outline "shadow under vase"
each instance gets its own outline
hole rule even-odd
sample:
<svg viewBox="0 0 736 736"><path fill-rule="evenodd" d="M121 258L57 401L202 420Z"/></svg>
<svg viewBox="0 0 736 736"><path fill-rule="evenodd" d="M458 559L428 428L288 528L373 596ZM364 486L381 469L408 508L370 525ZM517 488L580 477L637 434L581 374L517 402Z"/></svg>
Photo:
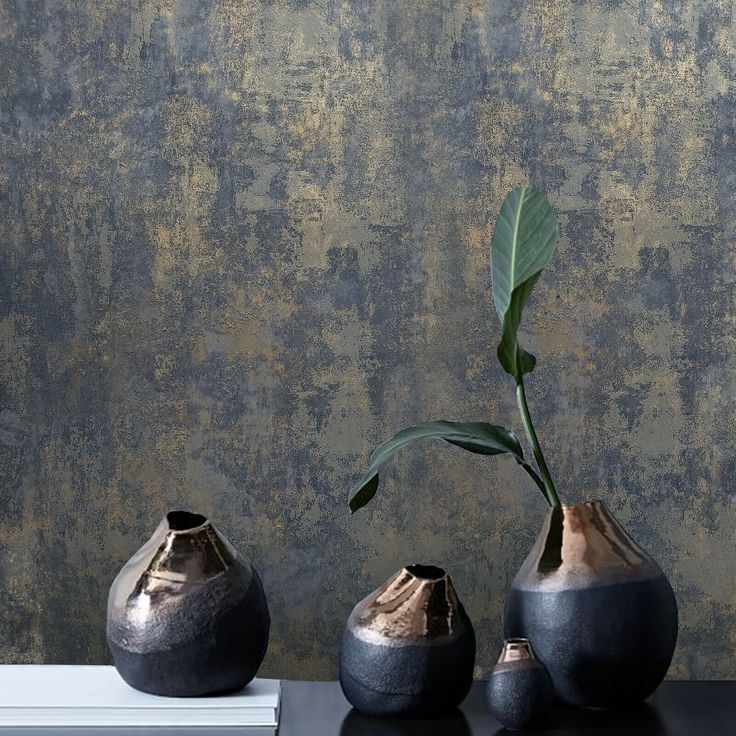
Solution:
<svg viewBox="0 0 736 736"><path fill-rule="evenodd" d="M340 731L340 736L471 736L472 732L467 720L460 710L456 709L442 715L438 715L423 717L383 717L379 718L361 713L356 710L351 710L344 719Z"/></svg>

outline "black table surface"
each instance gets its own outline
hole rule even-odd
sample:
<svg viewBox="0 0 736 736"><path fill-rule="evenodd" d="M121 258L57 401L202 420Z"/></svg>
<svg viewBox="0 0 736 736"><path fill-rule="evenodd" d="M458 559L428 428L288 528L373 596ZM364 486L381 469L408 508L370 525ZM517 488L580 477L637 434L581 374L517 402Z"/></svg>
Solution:
<svg viewBox="0 0 736 736"><path fill-rule="evenodd" d="M542 727L523 733L566 735L614 734L668 736L736 736L736 681L666 681L644 704L626 710L594 710L572 709L555 711L546 719ZM353 711L336 682L307 682L283 681L282 686L282 709L279 736L469 736L510 734L489 714L484 701L484 683L476 683L460 709L448 717L429 719L370 718Z"/></svg>

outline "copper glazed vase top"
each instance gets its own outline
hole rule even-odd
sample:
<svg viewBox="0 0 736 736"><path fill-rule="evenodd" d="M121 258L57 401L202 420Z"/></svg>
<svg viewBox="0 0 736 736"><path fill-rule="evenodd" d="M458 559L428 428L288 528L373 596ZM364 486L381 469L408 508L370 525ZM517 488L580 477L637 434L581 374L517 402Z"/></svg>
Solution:
<svg viewBox="0 0 736 736"><path fill-rule="evenodd" d="M108 606L109 616L108 629L124 642L129 651L144 651L148 649L152 638L165 638L168 647L196 636L200 624L194 615L176 615L176 625L172 625L169 612L188 606L206 585L213 605L226 605L236 592L249 586L252 573L251 568L204 516L186 511L168 512L151 537L133 556L119 573L109 593ZM237 578L237 587L232 586Z"/></svg>
<svg viewBox="0 0 736 736"><path fill-rule="evenodd" d="M450 577L439 567L414 564L401 569L377 590L358 604L351 614L348 625L355 636L367 642L397 646L413 644L417 642L443 644L457 636L456 618L460 604Z"/></svg>
<svg viewBox="0 0 736 736"><path fill-rule="evenodd" d="M598 501L556 507L549 510L539 537L513 583L518 589L549 590L547 591L587 588L593 585L606 585L622 581L645 580L662 575L662 571L653 559L637 545L611 514L604 502Z"/></svg>
<svg viewBox="0 0 736 736"><path fill-rule="evenodd" d="M526 661L537 661L531 646L530 640L526 638L517 637L505 640L503 647L496 666L500 666L515 662Z"/></svg>

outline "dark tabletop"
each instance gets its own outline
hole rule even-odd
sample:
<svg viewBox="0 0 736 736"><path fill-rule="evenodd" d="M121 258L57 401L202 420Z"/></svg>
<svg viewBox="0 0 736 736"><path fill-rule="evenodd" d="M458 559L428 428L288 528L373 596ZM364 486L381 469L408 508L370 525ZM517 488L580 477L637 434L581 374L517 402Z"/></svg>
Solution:
<svg viewBox="0 0 736 736"><path fill-rule="evenodd" d="M564 735L611 734L666 736L736 736L736 681L704 681L698 682L670 681L662 684L656 693L640 706L626 710L560 710L550 715L544 722L544 727L527 733ZM484 683L476 683L461 709L446 718L428 720L375 718L365 717L352 710L336 682L297 682L285 681L282 685L282 712L279 736L475 736L513 733L504 730L486 709L484 701Z"/></svg>

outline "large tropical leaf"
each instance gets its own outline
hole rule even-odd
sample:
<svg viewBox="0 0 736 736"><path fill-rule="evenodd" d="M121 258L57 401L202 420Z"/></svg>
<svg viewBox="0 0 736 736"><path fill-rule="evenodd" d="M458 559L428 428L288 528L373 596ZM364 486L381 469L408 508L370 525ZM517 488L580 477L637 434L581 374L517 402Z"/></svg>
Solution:
<svg viewBox="0 0 736 736"><path fill-rule="evenodd" d="M551 258L559 237L559 230L555 214L545 195L532 187L521 187L510 192L505 199L495 225L491 246L493 295L497 312L503 326L502 338L497 349L498 358L503 368L519 382L524 374L532 371L537 360L523 349L518 342L518 330L524 308L538 277Z"/></svg>
<svg viewBox="0 0 736 736"><path fill-rule="evenodd" d="M506 453L510 454L529 471L530 467L524 462L522 447L514 433L502 427L482 422L473 422L467 423L444 421L433 421L424 423L404 429L378 448L373 454L367 471L353 486L349 495L349 505L352 513L364 506L375 494L379 484L378 469L398 451L415 440L431 438L440 439L477 454L492 455Z"/></svg>

